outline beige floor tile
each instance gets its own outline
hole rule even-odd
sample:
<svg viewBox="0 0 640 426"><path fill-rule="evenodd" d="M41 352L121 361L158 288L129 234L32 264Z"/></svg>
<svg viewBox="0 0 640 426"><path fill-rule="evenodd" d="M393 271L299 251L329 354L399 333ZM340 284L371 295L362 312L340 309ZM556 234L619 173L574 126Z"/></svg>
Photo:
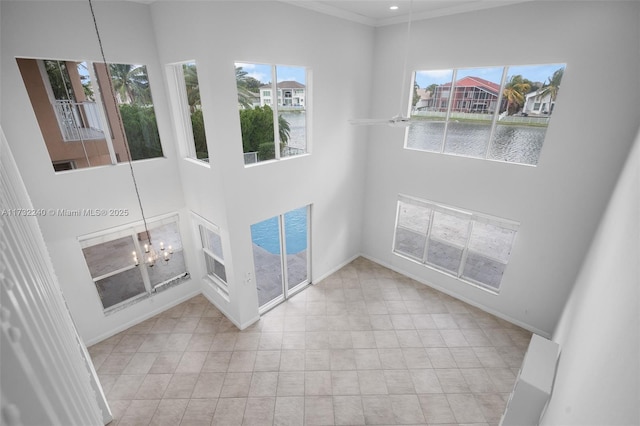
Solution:
<svg viewBox="0 0 640 426"><path fill-rule="evenodd" d="M439 393L443 393L443 391L439 381L435 370L431 369L420 369L418 370L410 370L410 374L416 391L418 394Z"/></svg>
<svg viewBox="0 0 640 426"><path fill-rule="evenodd" d="M110 353L106 358L98 370L99 373L104 374L121 374L127 365L134 355L133 353Z"/></svg>
<svg viewBox="0 0 640 426"><path fill-rule="evenodd" d="M357 372L361 395L369 395L388 394L386 383L382 370L360 370Z"/></svg>
<svg viewBox="0 0 640 426"><path fill-rule="evenodd" d="M383 372L389 395L390 394L416 394L416 391L412 381L411 376L408 370L384 370Z"/></svg>
<svg viewBox="0 0 640 426"><path fill-rule="evenodd" d="M120 375L106 396L110 400L129 400L133 399L143 381L144 381L145 375Z"/></svg>
<svg viewBox="0 0 640 426"><path fill-rule="evenodd" d="M507 367L507 365L502 358L494 346L488 347L477 347L473 349L481 363L483 367L492 368L503 367Z"/></svg>
<svg viewBox="0 0 640 426"><path fill-rule="evenodd" d="M231 358L233 352L208 352L203 364L201 371L204 372L227 372Z"/></svg>
<svg viewBox="0 0 640 426"><path fill-rule="evenodd" d="M317 350L305 350L305 370L330 370L330 351L327 349L321 349Z"/></svg>
<svg viewBox="0 0 640 426"><path fill-rule="evenodd" d="M356 364L356 368L359 370L364 370L381 369L381 364L380 359L378 354L378 350L374 349L354 349L354 356Z"/></svg>
<svg viewBox="0 0 640 426"><path fill-rule="evenodd" d="M181 421L180 426L208 426L211 424L218 400L216 399L190 399Z"/></svg>
<svg viewBox="0 0 640 426"><path fill-rule="evenodd" d="M485 393L498 392L496 387L491 380L485 369L481 368L472 368L470 369L461 369L460 371L468 385L471 392L476 393Z"/></svg>
<svg viewBox="0 0 640 426"><path fill-rule="evenodd" d="M334 425L334 419L333 402L331 396L309 396L305 398L305 425Z"/></svg>
<svg viewBox="0 0 640 426"><path fill-rule="evenodd" d="M243 331L239 330L201 295L89 348L105 392L116 417L114 425L162 424L207 425L260 424L296 425L309 424L454 424L497 425L520 367L531 333L360 257L318 284L310 287L274 309Z"/></svg>
<svg viewBox="0 0 640 426"><path fill-rule="evenodd" d="M201 351L208 352L215 336L215 334L211 333L208 334L204 333L197 333L193 334L186 348L186 351ZM186 319L192 319L191 317Z"/></svg>
<svg viewBox="0 0 640 426"><path fill-rule="evenodd" d="M426 422L429 424L455 423L456 420L450 407L446 395L442 394L424 394L418 396Z"/></svg>
<svg viewBox="0 0 640 426"><path fill-rule="evenodd" d="M395 418L395 422L399 424L415 424L424 423L425 419L417 395L390 395L390 399L393 413Z"/></svg>
<svg viewBox="0 0 640 426"><path fill-rule="evenodd" d="M257 398L248 398L247 401L242 425L249 426L262 426L266 424L272 424L274 415L275 405L275 397L261 397Z"/></svg>
<svg viewBox="0 0 640 426"><path fill-rule="evenodd" d="M361 396L333 396L333 406L335 421L335 425L363 425L365 421L363 410Z"/></svg>
<svg viewBox="0 0 640 426"><path fill-rule="evenodd" d="M249 372L253 371L256 357L256 351L234 351L231 357L228 369L229 372Z"/></svg>
<svg viewBox="0 0 640 426"><path fill-rule="evenodd" d="M205 372L199 374L199 376L192 393L191 398L200 399L217 399L220 395L225 378L225 373L203 373Z"/></svg>
<svg viewBox="0 0 640 426"><path fill-rule="evenodd" d="M332 395L331 371L309 371L305 373L305 396L314 395Z"/></svg>
<svg viewBox="0 0 640 426"><path fill-rule="evenodd" d="M188 404L188 399L162 399L160 402L150 422L150 426L172 426L179 425Z"/></svg>
<svg viewBox="0 0 640 426"><path fill-rule="evenodd" d="M259 397L276 396L277 394L278 377L279 373L274 371L275 372L254 372L252 376L249 392L249 397Z"/></svg>
<svg viewBox="0 0 640 426"><path fill-rule="evenodd" d="M172 377L172 374L147 374L135 395L134 399L161 399L165 392Z"/></svg>
<svg viewBox="0 0 640 426"><path fill-rule="evenodd" d="M175 373L199 373L204 365L205 360L207 356L207 352L184 352L183 356L180 361L176 369Z"/></svg>
<svg viewBox="0 0 640 426"><path fill-rule="evenodd" d="M360 390L358 378L358 375L356 371L331 371L332 395L360 395Z"/></svg>
<svg viewBox="0 0 640 426"><path fill-rule="evenodd" d="M248 396L251 381L252 373L244 372L230 372L226 374L222 389L220 394L221 398L231 398L244 397Z"/></svg>
<svg viewBox="0 0 640 426"><path fill-rule="evenodd" d="M456 368L457 365L449 349L447 348L426 348L426 351L429 358L434 369L435 368Z"/></svg>
<svg viewBox="0 0 640 426"><path fill-rule="evenodd" d="M401 348L391 348L389 349L379 349L378 352L381 364L381 368L384 370L399 369L407 369L407 365L404 358Z"/></svg>
<svg viewBox="0 0 640 426"><path fill-rule="evenodd" d="M220 398L217 403L212 422L212 426L228 426L241 425L243 420L246 404L246 398Z"/></svg>
<svg viewBox="0 0 640 426"><path fill-rule="evenodd" d="M431 361L424 348L402 348L401 350L406 364L408 369L420 369L431 368L433 367Z"/></svg>
<svg viewBox="0 0 640 426"><path fill-rule="evenodd" d="M302 371L298 372L280 372L278 377L277 390L277 396L304 396L305 388L305 372Z"/></svg>
<svg viewBox="0 0 640 426"><path fill-rule="evenodd" d="M194 388L199 376L198 374L174 374L164 394L164 398L174 399L185 398L190 398Z"/></svg>
<svg viewBox="0 0 640 426"><path fill-rule="evenodd" d="M305 371L305 357L306 355L304 350L284 350L281 352L280 371Z"/></svg>
<svg viewBox="0 0 640 426"><path fill-rule="evenodd" d="M122 418L118 423L119 425L136 424L149 424L161 400L133 400L126 410Z"/></svg>
<svg viewBox="0 0 640 426"><path fill-rule="evenodd" d="M330 352L330 366L331 370L355 370L356 368L355 357L353 349L331 349Z"/></svg>
<svg viewBox="0 0 640 426"><path fill-rule="evenodd" d="M436 369L435 371L439 381L444 393L466 393L470 392L469 386L465 380L459 369Z"/></svg>
<svg viewBox="0 0 640 426"><path fill-rule="evenodd" d="M395 423L395 418L392 406L391 401L388 395L366 396L362 395L363 410L366 424L371 425L391 425Z"/></svg>
<svg viewBox="0 0 640 426"><path fill-rule="evenodd" d="M284 397L278 396L276 399L274 417L274 425L281 426L298 426L304 424L304 404L305 402L304 397Z"/></svg>
<svg viewBox="0 0 640 426"><path fill-rule="evenodd" d="M149 374L155 374L174 373L182 357L183 353L181 352L159 352L157 356L149 371Z"/></svg>
<svg viewBox="0 0 640 426"><path fill-rule="evenodd" d="M482 411L476 401L473 394L447 394L447 399L457 423L481 423L486 421Z"/></svg>

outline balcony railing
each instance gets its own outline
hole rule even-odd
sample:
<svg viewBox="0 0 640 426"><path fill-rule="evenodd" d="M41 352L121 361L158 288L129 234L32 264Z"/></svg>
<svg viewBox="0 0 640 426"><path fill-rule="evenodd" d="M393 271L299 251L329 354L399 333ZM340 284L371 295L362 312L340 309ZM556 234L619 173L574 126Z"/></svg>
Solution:
<svg viewBox="0 0 640 426"><path fill-rule="evenodd" d="M105 137L102 125L101 116L96 102L83 102L79 103L67 100L56 100L53 105L60 129L65 142L71 141L86 140L104 139Z"/></svg>

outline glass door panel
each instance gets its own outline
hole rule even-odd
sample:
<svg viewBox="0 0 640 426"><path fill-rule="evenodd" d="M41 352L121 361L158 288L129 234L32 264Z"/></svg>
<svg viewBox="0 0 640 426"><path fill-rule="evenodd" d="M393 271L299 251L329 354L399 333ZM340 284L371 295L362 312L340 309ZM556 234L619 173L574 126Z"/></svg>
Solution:
<svg viewBox="0 0 640 426"><path fill-rule="evenodd" d="M276 216L250 226L252 236L256 283L257 287L259 307L261 308L267 304L275 300L283 297L284 293L283 286L282 263L280 237L280 230L279 217Z"/></svg>
<svg viewBox="0 0 640 426"><path fill-rule="evenodd" d="M309 205L255 224L251 226L255 271L259 308L262 313L269 309L287 298L296 291L309 284L309 259L308 255L309 245Z"/></svg>
<svg viewBox="0 0 640 426"><path fill-rule="evenodd" d="M307 281L308 275L307 248L308 250L308 207L304 207L285 213L284 218L285 240L287 267L287 280L288 284L287 289L290 290L298 285Z"/></svg>

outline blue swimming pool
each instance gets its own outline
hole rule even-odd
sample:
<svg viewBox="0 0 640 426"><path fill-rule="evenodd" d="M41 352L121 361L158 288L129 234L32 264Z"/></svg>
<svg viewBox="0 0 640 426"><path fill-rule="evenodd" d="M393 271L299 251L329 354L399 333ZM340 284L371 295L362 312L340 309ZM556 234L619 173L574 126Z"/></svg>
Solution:
<svg viewBox="0 0 640 426"><path fill-rule="evenodd" d="M286 250L286 254L296 254L307 249L307 216L308 208L304 207L284 213L284 219ZM277 216L261 222L251 225L251 231L253 243L273 254L280 254L280 242L279 217Z"/></svg>

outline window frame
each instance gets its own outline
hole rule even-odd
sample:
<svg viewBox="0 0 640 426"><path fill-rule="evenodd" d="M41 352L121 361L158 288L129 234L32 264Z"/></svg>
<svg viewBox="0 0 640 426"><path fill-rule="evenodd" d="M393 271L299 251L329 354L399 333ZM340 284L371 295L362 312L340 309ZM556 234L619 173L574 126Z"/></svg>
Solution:
<svg viewBox="0 0 640 426"><path fill-rule="evenodd" d="M55 173L82 170L137 161L160 159L166 158L165 151L156 113L157 107L152 95L152 79L149 74L148 64L140 63L104 62L100 60L80 59L56 59L26 56L15 57L22 82L25 86L30 105L40 128L40 133L42 137ZM126 65L144 68L149 96L149 105L153 110L158 147L161 155L141 158L130 158L135 141L130 141L121 108L122 105L133 105L133 102L120 102L113 86L113 75L110 67L114 65ZM75 101L67 98L68 102L58 103L59 99L55 99L45 64L48 61L81 64L85 65L94 100ZM41 126L42 120L49 118L43 113L39 113L33 102L29 88L39 87L38 82L27 77L20 66L21 61L35 61L44 92L49 99L52 114L55 116L56 127L60 134L60 143L71 147L81 142L88 166L79 166L76 158L53 159L52 146L58 145L58 138L47 125L47 130ZM90 164L85 145L96 141L103 141L108 154L103 156L109 160L98 164ZM68 104L73 111L72 130L67 129L62 123L57 105ZM78 129L91 129L90 123L99 125L102 136L82 136ZM57 170L55 166L63 163L72 163L71 169ZM126 148L121 153L116 152L116 147L120 142ZM111 81L109 85L97 76L101 73L105 74L101 77ZM104 105L112 100L112 95L115 100L114 105ZM110 107L114 109L115 116L107 112ZM85 125L79 126L76 117L84 117L79 121ZM115 142L121 135L123 141ZM100 73L96 67L104 68ZM71 139L68 134L77 135ZM70 74L65 64L66 74ZM91 112L86 111L91 104ZM78 94L72 89L71 93ZM112 129L118 127L117 132Z"/></svg>
<svg viewBox="0 0 640 426"><path fill-rule="evenodd" d="M91 274L89 266L83 253L83 258L101 304L102 300L96 285L98 281L139 267L145 290L144 292L115 304L103 309L105 315L118 311L160 292L190 279L190 275L185 258L185 273L165 280L154 285L151 281L150 275L144 262L140 262L139 265L132 264L104 274L94 277ZM126 237L131 237L134 249L139 259L144 259L144 245L138 239L138 234L145 232L145 226L143 221L139 221L78 237L81 250ZM175 224L182 240L179 216L176 212L148 219L147 226L151 234L155 228L170 224ZM184 251L184 244L182 249L174 251Z"/></svg>
<svg viewBox="0 0 640 426"><path fill-rule="evenodd" d="M170 97L174 100L171 104L178 139L182 157L202 166L210 168L210 164L211 156L209 150L208 141L207 144L207 152L208 156L207 161L197 158L194 134L189 109L188 96L186 88L183 65L193 64L197 67L197 60L187 60L185 61L171 63L166 66L170 89Z"/></svg>
<svg viewBox="0 0 640 426"><path fill-rule="evenodd" d="M500 122L502 113L500 113L501 106L504 100L504 91L508 82L510 69L518 67L556 65L566 70L567 64L560 62L555 63L546 63L523 65L504 65L480 67L457 67L447 68L453 73L450 85L445 93L444 87L439 94L440 104L439 108L446 108L444 123L444 130L438 150L422 149L408 146L410 128L406 128L403 145L404 149L441 154L451 155L475 159L533 167L537 167L546 138L546 131L550 123L550 114L547 116L548 120L545 127L545 134L540 146L540 151L534 164L491 157L491 149L495 141L496 131ZM455 109L462 109L461 101L467 100L467 96L462 96L460 99L456 98L458 76L458 72L473 69L489 69L502 67L502 73L499 85L499 92L495 101L496 107L492 115L488 138L482 156L452 152L447 152L447 135L450 123L457 122L457 118L452 118ZM484 111L491 110L491 100L486 93L484 97L476 98L470 98L473 103L477 104L484 103L486 107ZM415 87L417 72L439 71L428 69L412 70L411 81L411 88ZM414 112L411 97L408 107L408 113L411 117ZM454 101L460 104L454 106ZM552 104L555 108L556 101ZM466 91L467 95L472 91ZM442 100L445 96L447 100ZM544 110L544 104L541 109Z"/></svg>
<svg viewBox="0 0 640 426"><path fill-rule="evenodd" d="M511 253L513 252L520 223L515 221L442 204L402 194L399 194L396 206L396 215L392 245L392 253L408 260L450 276L456 279L487 291L493 294L499 294L502 282L502 274L496 288L490 284L479 281L464 275L469 251L504 266L503 273L508 265ZM434 218L436 212L458 217L468 219L467 231L458 266L455 273L448 269L428 261L430 239L432 239L432 233ZM506 261L483 253L469 246L473 233L475 223L483 223L493 225L505 229L513 231ZM402 203L409 204L429 209L428 227L424 233L400 225ZM399 251L397 247L398 229L407 230L424 238L424 246L422 250L422 256L419 258L407 252ZM460 244L437 237L437 240L460 250Z"/></svg>
<svg viewBox="0 0 640 426"><path fill-rule="evenodd" d="M227 265L225 260L223 239L220 231L220 227L214 224L196 213L191 212L194 232L202 255L202 265L201 272L203 279L212 284L214 290L228 302L230 301L230 295L227 271ZM222 251L222 258L216 254L206 246L205 239L205 234L207 230L220 238L220 248ZM209 272L209 259L222 265L225 270L225 280L214 272Z"/></svg>
<svg viewBox="0 0 640 426"><path fill-rule="evenodd" d="M256 166L260 164L273 162L291 158L300 157L311 154L312 91L311 87L312 75L311 69L305 65L287 65L280 63L273 63L254 61L241 61L238 60L234 61L234 68L242 64L269 66L271 74L271 80L268 87L258 89L258 95L261 99L262 106L268 106L272 109L273 117L274 145L274 159L244 163L245 168ZM303 68L305 76L304 91L305 130L305 147L303 153L295 155L282 155L279 146L280 137L279 132L279 107L284 106L284 99L282 95L282 90L277 87L278 81L277 74L278 67L282 67ZM268 91L269 95L263 95L264 91ZM277 95L274 102L274 93ZM243 142L241 134L241 143ZM246 156L247 152L243 152Z"/></svg>

